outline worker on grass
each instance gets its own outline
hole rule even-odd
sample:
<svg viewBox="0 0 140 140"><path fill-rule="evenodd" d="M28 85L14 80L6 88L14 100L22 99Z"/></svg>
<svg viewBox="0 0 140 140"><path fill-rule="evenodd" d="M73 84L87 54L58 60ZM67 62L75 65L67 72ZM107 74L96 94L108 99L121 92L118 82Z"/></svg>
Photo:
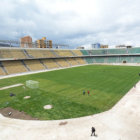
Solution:
<svg viewBox="0 0 140 140"><path fill-rule="evenodd" d="M89 89L87 93L88 93L89 96L90 93Z"/></svg>
<svg viewBox="0 0 140 140"><path fill-rule="evenodd" d="M85 90L83 90L83 95L85 95Z"/></svg>

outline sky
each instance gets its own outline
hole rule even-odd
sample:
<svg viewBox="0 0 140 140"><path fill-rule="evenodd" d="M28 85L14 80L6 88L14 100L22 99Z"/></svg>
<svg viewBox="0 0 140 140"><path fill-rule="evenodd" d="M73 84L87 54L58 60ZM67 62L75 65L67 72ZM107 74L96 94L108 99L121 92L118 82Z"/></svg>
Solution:
<svg viewBox="0 0 140 140"><path fill-rule="evenodd" d="M0 0L0 40L18 40L22 37L28 35L32 37L34 41L43 37L45 37L49 40L53 40L53 42L63 44L67 44L74 47L97 43L98 42L102 44L107 44L111 46L123 44L136 46L140 46L140 0Z"/></svg>

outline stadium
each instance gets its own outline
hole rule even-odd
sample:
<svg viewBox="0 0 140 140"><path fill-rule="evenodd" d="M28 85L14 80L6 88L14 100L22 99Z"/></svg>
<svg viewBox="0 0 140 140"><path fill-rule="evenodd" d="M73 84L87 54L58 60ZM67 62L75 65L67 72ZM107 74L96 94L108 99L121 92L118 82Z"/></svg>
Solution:
<svg viewBox="0 0 140 140"><path fill-rule="evenodd" d="M0 139L12 139L13 137L16 139L45 139L50 140L54 139L59 140L68 139L66 140L74 139L78 140L95 139L120 140L118 139L130 140L134 139L139 140L140 138L139 132L140 128L140 124L138 121L140 117L139 101L140 97L139 93L140 91L139 75L140 71L140 47L134 48L104 49L89 49L85 50L75 49L58 49L36 48L4 47L0 47L0 52L0 128L1 131L0 135ZM90 130L93 125L96 129L96 137L90 137ZM5 135L9 132L9 136Z"/></svg>

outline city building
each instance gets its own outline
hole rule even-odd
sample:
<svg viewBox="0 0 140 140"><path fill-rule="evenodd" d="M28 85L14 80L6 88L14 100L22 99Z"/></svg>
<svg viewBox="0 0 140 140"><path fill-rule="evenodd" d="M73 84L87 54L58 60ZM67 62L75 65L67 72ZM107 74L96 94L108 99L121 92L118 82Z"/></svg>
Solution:
<svg viewBox="0 0 140 140"><path fill-rule="evenodd" d="M47 46L47 48L52 48L52 40L49 40Z"/></svg>
<svg viewBox="0 0 140 140"><path fill-rule="evenodd" d="M80 46L80 47L75 48L77 49L84 49L84 47Z"/></svg>
<svg viewBox="0 0 140 140"><path fill-rule="evenodd" d="M126 48L126 45L117 45L116 48Z"/></svg>
<svg viewBox="0 0 140 140"><path fill-rule="evenodd" d="M40 48L46 48L46 37L43 37L43 38L36 41L37 43L37 47Z"/></svg>
<svg viewBox="0 0 140 140"><path fill-rule="evenodd" d="M108 45L100 45L100 48L108 48Z"/></svg>
<svg viewBox="0 0 140 140"><path fill-rule="evenodd" d="M96 44L91 44L92 49L99 49L100 47L100 43L94 43Z"/></svg>
<svg viewBox="0 0 140 140"><path fill-rule="evenodd" d="M23 48L32 48L32 38L29 36L24 36L26 37L22 37L20 40L20 46Z"/></svg>

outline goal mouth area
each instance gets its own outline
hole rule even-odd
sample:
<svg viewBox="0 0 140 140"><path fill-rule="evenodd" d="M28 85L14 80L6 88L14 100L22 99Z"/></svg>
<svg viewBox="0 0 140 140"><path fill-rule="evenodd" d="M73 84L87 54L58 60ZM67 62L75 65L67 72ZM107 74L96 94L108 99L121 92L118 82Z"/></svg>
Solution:
<svg viewBox="0 0 140 140"><path fill-rule="evenodd" d="M39 82L37 81L29 80L27 81L26 82L26 87L30 88L31 89L35 89L39 88Z"/></svg>

